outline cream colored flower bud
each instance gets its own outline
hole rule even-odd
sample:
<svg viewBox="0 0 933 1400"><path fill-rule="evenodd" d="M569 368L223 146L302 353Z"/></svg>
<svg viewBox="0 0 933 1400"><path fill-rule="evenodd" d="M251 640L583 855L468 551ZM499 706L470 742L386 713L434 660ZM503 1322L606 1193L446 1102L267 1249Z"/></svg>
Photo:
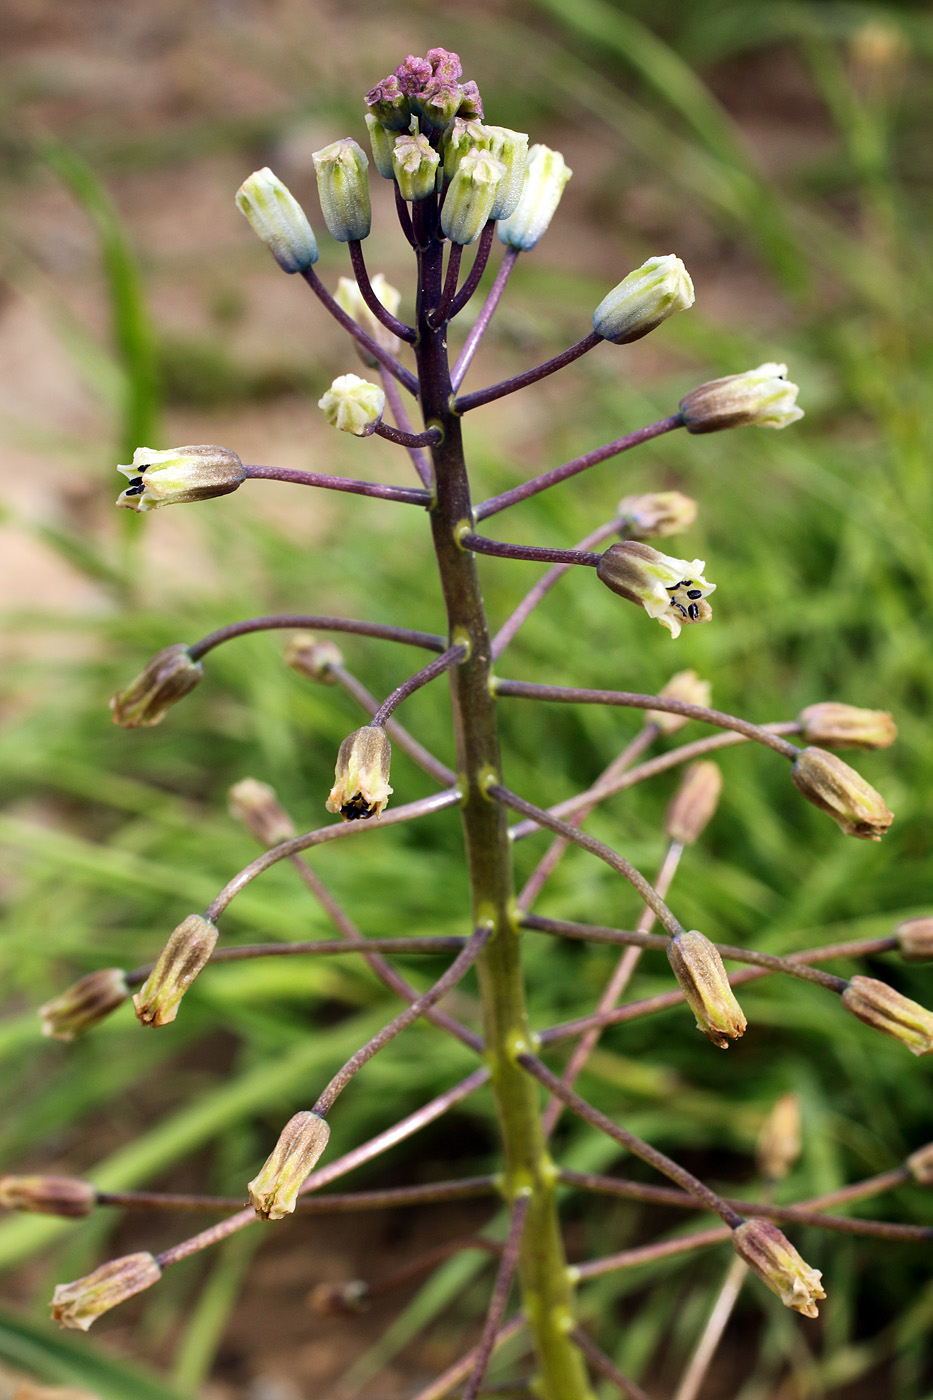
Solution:
<svg viewBox="0 0 933 1400"><path fill-rule="evenodd" d="M798 1094L791 1092L779 1097L764 1123L758 1138L756 1149L756 1157L759 1170L765 1178L772 1180L784 1179L799 1157L802 1145L800 1103Z"/></svg>
<svg viewBox="0 0 933 1400"><path fill-rule="evenodd" d="M368 158L358 143L348 137L311 154L317 178L319 196L325 223L332 237L341 242L359 241L368 237L371 226L371 207L367 172Z"/></svg>
<svg viewBox="0 0 933 1400"><path fill-rule="evenodd" d="M400 340L378 320L366 304L355 280L342 277L338 279L335 302L382 348L396 355L400 346ZM377 299L393 315L397 315L401 299L401 293L389 283L381 272L371 278L371 287ZM354 350L365 365L370 368L378 368L380 362L354 338Z"/></svg>
<svg viewBox="0 0 933 1400"><path fill-rule="evenodd" d="M688 669L674 674L671 679L659 692L660 697L709 708L711 699L711 683L699 677L694 670ZM655 724L664 735L670 735L680 730L688 721L688 717L671 712L658 710L647 710L645 714L645 724Z"/></svg>
<svg viewBox="0 0 933 1400"><path fill-rule="evenodd" d="M331 668L343 665L343 655L338 646L332 642L319 640L312 633L302 632L293 635L287 643L284 654L284 660L288 666L311 680L328 684L336 684L336 679Z"/></svg>
<svg viewBox="0 0 933 1400"><path fill-rule="evenodd" d="M894 818L878 792L855 771L834 754L817 747L811 746L801 750L791 769L791 777L800 792L813 804L830 815L847 835L878 841L890 826Z"/></svg>
<svg viewBox="0 0 933 1400"><path fill-rule="evenodd" d="M814 1318L818 1316L817 1302L827 1296L821 1285L822 1273L809 1267L779 1228L772 1222L759 1218L752 1218L745 1221L733 1231L732 1243L736 1253L781 1300L783 1304L808 1317Z"/></svg>
<svg viewBox="0 0 933 1400"><path fill-rule="evenodd" d="M90 1214L96 1206L96 1190L91 1184L76 1178L48 1175L17 1176L0 1176L0 1206L9 1210L50 1215L66 1218L79 1218Z"/></svg>
<svg viewBox="0 0 933 1400"><path fill-rule="evenodd" d="M668 945L667 956L688 1005L696 1018L697 1028L719 1048L727 1049L729 1041L741 1038L747 1026L747 1021L731 989L722 960L714 944L698 931L690 931L677 934Z"/></svg>
<svg viewBox="0 0 933 1400"><path fill-rule="evenodd" d="M264 1219L277 1220L295 1211L299 1189L325 1150L330 1134L329 1124L314 1112L302 1111L293 1116L282 1131L274 1149L255 1178L248 1183L249 1198L258 1216Z"/></svg>
<svg viewBox="0 0 933 1400"><path fill-rule="evenodd" d="M238 455L230 450L218 445L190 445L161 451L145 448L136 448L131 465L118 465L117 470L130 479L130 484L118 497L116 505L138 512L145 512L178 503L187 503L221 496L235 491L246 477L247 473Z"/></svg>
<svg viewBox="0 0 933 1400"><path fill-rule="evenodd" d="M893 932L897 940L899 953L904 960L920 962L933 960L933 916L922 916L904 921L897 925Z"/></svg>
<svg viewBox="0 0 933 1400"><path fill-rule="evenodd" d="M517 204L510 216L497 224L497 235L502 243L517 250L528 250L534 247L549 226L560 200L565 185L572 175L561 154L539 143L529 149L521 193Z"/></svg>
<svg viewBox="0 0 933 1400"><path fill-rule="evenodd" d="M52 1316L62 1327L87 1331L97 1317L159 1281L163 1272L150 1252L140 1252L109 1261L88 1275L73 1282L56 1286L51 1304Z"/></svg>
<svg viewBox="0 0 933 1400"><path fill-rule="evenodd" d="M241 822L264 846L271 847L292 839L297 833L294 823L278 800L276 792L269 784L247 777L231 787L228 793L228 809L232 817Z"/></svg>
<svg viewBox="0 0 933 1400"><path fill-rule="evenodd" d="M491 214L500 184L506 174L506 165L487 152L472 148L461 159L448 187L441 211L441 227L446 237L456 244L469 245L478 239Z"/></svg>
<svg viewBox="0 0 933 1400"><path fill-rule="evenodd" d="M189 915L171 934L147 980L133 999L137 1017L142 1025L163 1026L174 1021L183 996L209 959L217 941L217 927L201 915Z"/></svg>
<svg viewBox="0 0 933 1400"><path fill-rule="evenodd" d="M393 173L402 199L411 202L423 200L435 192L436 175L441 158L424 134L398 136L393 144L392 163Z"/></svg>
<svg viewBox="0 0 933 1400"><path fill-rule="evenodd" d="M682 261L673 254L651 257L643 265L626 276L601 302L593 313L593 329L604 339L616 344L630 343L646 335L679 310L691 308L695 300L692 281Z"/></svg>
<svg viewBox="0 0 933 1400"><path fill-rule="evenodd" d="M498 220L507 219L514 211L519 201L524 184L528 155L528 135L503 127L486 124L480 121L456 118L444 136L444 170L447 178L452 179L463 157L471 150L485 151L503 163L505 169L488 217Z"/></svg>
<svg viewBox="0 0 933 1400"><path fill-rule="evenodd" d="M803 411L796 404L798 386L786 380L787 365L769 362L742 374L728 376L702 384L688 393L679 404L687 431L694 434L706 433L744 425L754 425L778 429L785 427L803 417Z"/></svg>
<svg viewBox="0 0 933 1400"><path fill-rule="evenodd" d="M367 113L364 119L369 133L374 165L382 178L392 180L394 176L393 156L395 139L399 132L388 128L371 113Z"/></svg>
<svg viewBox="0 0 933 1400"><path fill-rule="evenodd" d="M84 976L62 993L47 1002L38 1009L43 1036L68 1042L105 1018L128 999L129 993L124 971L114 968L95 971Z"/></svg>
<svg viewBox="0 0 933 1400"><path fill-rule="evenodd" d="M618 514L622 522L621 532L627 539L640 540L683 533L695 522L698 508L696 501L678 491L670 491L626 496L619 503Z"/></svg>
<svg viewBox="0 0 933 1400"><path fill-rule="evenodd" d="M897 728L889 712L864 709L837 702L820 702L807 707L801 711L797 718L803 736L807 743L816 744L831 748L860 748L868 750L889 747L897 738Z"/></svg>
<svg viewBox="0 0 933 1400"><path fill-rule="evenodd" d="M347 821L380 816L393 790L389 785L391 747L384 728L380 726L370 725L356 731L345 739L341 744L335 769L335 781L326 803L326 809L333 813L339 813Z"/></svg>
<svg viewBox="0 0 933 1400"><path fill-rule="evenodd" d="M385 392L381 387L352 374L345 374L335 379L330 388L317 403L329 425L350 434L362 437L371 435L381 421L385 408Z"/></svg>
<svg viewBox="0 0 933 1400"><path fill-rule="evenodd" d="M109 703L114 723L127 728L151 726L161 722L170 707L192 690L204 675L201 662L192 660L189 647L184 644L173 644L159 652L149 661L142 672L122 690L116 693Z"/></svg>
<svg viewBox="0 0 933 1400"><path fill-rule="evenodd" d="M707 621L712 616L711 608L702 601L717 587L703 577L705 562L697 559L689 561L668 556L641 542L625 541L610 546L603 554L597 567L597 575L612 591L641 606L676 638L685 624Z"/></svg>
<svg viewBox="0 0 933 1400"><path fill-rule="evenodd" d="M314 264L319 256L315 237L304 211L287 188L267 166L249 176L237 192L236 203L258 236L267 246L281 268L290 274L303 271Z"/></svg>
<svg viewBox="0 0 933 1400"><path fill-rule="evenodd" d="M854 976L850 981L841 998L843 1007L857 1018L888 1036L901 1042L917 1057L933 1052L933 1013L879 980L862 976Z"/></svg>
<svg viewBox="0 0 933 1400"><path fill-rule="evenodd" d="M686 845L694 843L705 829L715 812L722 787L722 775L717 763L710 761L699 761L690 765L686 770L666 812L664 824L664 833L668 840L681 842Z"/></svg>
<svg viewBox="0 0 933 1400"><path fill-rule="evenodd" d="M908 1156L906 1160L907 1167L916 1182L926 1186L933 1186L933 1143L928 1143Z"/></svg>

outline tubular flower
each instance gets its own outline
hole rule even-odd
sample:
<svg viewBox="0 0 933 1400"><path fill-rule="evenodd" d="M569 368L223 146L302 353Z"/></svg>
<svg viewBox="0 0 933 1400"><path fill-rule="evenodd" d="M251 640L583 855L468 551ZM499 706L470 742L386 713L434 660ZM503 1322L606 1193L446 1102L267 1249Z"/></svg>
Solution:
<svg viewBox="0 0 933 1400"><path fill-rule="evenodd" d="M341 744L335 769L335 781L326 803L326 810L341 815L345 821L379 817L384 809L393 790L389 785L391 746L385 731L381 726L369 725L348 736Z"/></svg>
<svg viewBox="0 0 933 1400"><path fill-rule="evenodd" d="M735 997L727 977L720 954L713 943L698 931L681 932L670 940L667 950L668 959L689 1007L696 1017L697 1028L719 1048L727 1049L730 1041L741 1037L747 1027L747 1021Z"/></svg>
<svg viewBox="0 0 933 1400"><path fill-rule="evenodd" d="M679 405L687 431L693 434L706 433L744 425L754 425L778 429L788 426L803 417L803 410L796 406L798 387L786 379L787 365L767 362L753 370L707 382L690 391L681 401Z"/></svg>
<svg viewBox="0 0 933 1400"><path fill-rule="evenodd" d="M796 717L806 742L832 748L860 748L868 750L889 747L897 738L897 728L889 712L864 709L838 702L820 702L804 708Z"/></svg>
<svg viewBox="0 0 933 1400"><path fill-rule="evenodd" d="M272 1152L257 1175L248 1185L250 1201L259 1217L266 1219L276 1220L294 1212L300 1187L327 1147L330 1131L327 1121L311 1111L303 1111L294 1115L285 1126Z"/></svg>
<svg viewBox="0 0 933 1400"><path fill-rule="evenodd" d="M109 1261L88 1275L71 1282L56 1287L51 1304L52 1316L63 1327L87 1331L97 1317L159 1281L162 1274L161 1268L151 1253L140 1252Z"/></svg>
<svg viewBox="0 0 933 1400"><path fill-rule="evenodd" d="M517 250L531 250L548 228L559 203L564 187L573 174L561 154L537 143L528 152L523 183L518 202L509 217L497 222L497 235L503 244Z"/></svg>
<svg viewBox="0 0 933 1400"><path fill-rule="evenodd" d="M77 1178L49 1175L15 1176L0 1176L0 1203L5 1209L70 1218L80 1218L92 1213L96 1203L96 1190L91 1184Z"/></svg>
<svg viewBox="0 0 933 1400"><path fill-rule="evenodd" d="M317 178L319 196L325 223L332 237L341 242L360 241L368 237L371 226L371 207L367 172L368 158L358 143L348 137L311 154Z"/></svg>
<svg viewBox="0 0 933 1400"><path fill-rule="evenodd" d="M675 490L664 492L649 493L626 496L619 502L618 514L623 523L620 533L627 539L640 540L682 533L690 527L696 519L698 507L695 500Z"/></svg>
<svg viewBox="0 0 933 1400"><path fill-rule="evenodd" d="M831 815L845 834L878 842L895 819L880 794L859 774L836 755L815 746L810 746L800 751L791 768L791 777L796 787L811 803Z"/></svg>
<svg viewBox="0 0 933 1400"><path fill-rule="evenodd" d="M485 151L474 149L467 152L459 163L448 187L441 213L441 226L444 233L454 244L469 245L478 239L493 210L499 186L507 172L504 163Z"/></svg>
<svg viewBox="0 0 933 1400"><path fill-rule="evenodd" d="M933 1013L879 980L858 975L851 979L841 998L843 1007L854 1016L890 1037L899 1040L917 1057L933 1052Z"/></svg>
<svg viewBox="0 0 933 1400"><path fill-rule="evenodd" d="M117 692L109 703L114 722L122 727L130 728L151 726L161 722L170 707L192 690L203 676L203 668L200 662L192 661L188 645L179 643L165 648L152 657L142 672L122 690Z"/></svg>
<svg viewBox="0 0 933 1400"><path fill-rule="evenodd" d="M141 513L173 504L192 502L224 495L236 490L248 474L236 453L218 445L193 445L158 451L148 448L136 448L131 465L118 465L117 470L129 478L130 484L117 499L116 505Z"/></svg>
<svg viewBox="0 0 933 1400"><path fill-rule="evenodd" d="M63 992L40 1007L39 1012L42 1034L48 1037L68 1042L105 1018L128 999L129 992L124 971L115 967L89 973Z"/></svg>
<svg viewBox="0 0 933 1400"><path fill-rule="evenodd" d="M597 575L612 591L641 606L676 638L684 624L709 621L712 611L705 598L717 587L703 577L705 562L698 559L688 561L668 556L639 541L625 541L611 546L603 554L597 568Z"/></svg>
<svg viewBox="0 0 933 1400"><path fill-rule="evenodd" d="M736 1253L787 1306L810 1318L818 1317L817 1302L827 1296L821 1285L822 1273L809 1267L779 1228L773 1222L760 1218L752 1218L745 1221L733 1231L732 1242Z"/></svg>
<svg viewBox="0 0 933 1400"><path fill-rule="evenodd" d="M341 277L338 281L335 297L337 304L382 348L396 354L400 343L397 336L379 321L366 304L355 280ZM371 287L378 301L394 316L398 314L402 294L389 283L382 272L371 277ZM376 368L379 362L355 339L352 343L364 364L371 368Z"/></svg>
<svg viewBox="0 0 933 1400"><path fill-rule="evenodd" d="M211 956L218 936L216 925L199 915L189 915L171 934L148 978L133 999L137 1017L143 1025L162 1026L174 1021L184 993L194 981Z"/></svg>
<svg viewBox="0 0 933 1400"><path fill-rule="evenodd" d="M290 274L303 271L314 264L319 256L315 237L304 211L287 188L267 166L248 177L236 194L236 203L258 236L266 245L281 268Z"/></svg>
<svg viewBox="0 0 933 1400"><path fill-rule="evenodd" d="M616 344L630 343L646 335L679 310L691 308L695 300L692 280L680 258L670 254L650 258L643 265L626 276L602 301L593 313L593 329L604 339Z"/></svg>

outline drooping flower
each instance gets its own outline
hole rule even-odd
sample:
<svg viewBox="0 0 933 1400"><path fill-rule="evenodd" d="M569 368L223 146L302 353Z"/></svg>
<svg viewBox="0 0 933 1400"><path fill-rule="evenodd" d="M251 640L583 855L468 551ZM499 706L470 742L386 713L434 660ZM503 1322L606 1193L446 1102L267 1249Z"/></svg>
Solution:
<svg viewBox="0 0 933 1400"><path fill-rule="evenodd" d="M684 624L708 621L713 613L705 598L717 587L703 577L705 562L698 559L689 561L668 556L641 542L626 541L610 546L603 554L597 567L597 575L612 591L641 606L676 638Z"/></svg>
<svg viewBox="0 0 933 1400"><path fill-rule="evenodd" d="M118 465L117 470L129 478L130 484L117 499L117 505L140 513L177 503L185 503L221 496L236 490L246 477L247 473L238 455L229 449L215 445L190 445L161 451L143 447L135 449L132 465Z"/></svg>

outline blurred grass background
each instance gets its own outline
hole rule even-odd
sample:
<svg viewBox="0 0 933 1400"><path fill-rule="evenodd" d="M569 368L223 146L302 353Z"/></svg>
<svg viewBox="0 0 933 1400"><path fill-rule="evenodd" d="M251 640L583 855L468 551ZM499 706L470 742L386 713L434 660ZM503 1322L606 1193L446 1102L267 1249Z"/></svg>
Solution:
<svg viewBox="0 0 933 1400"><path fill-rule="evenodd" d="M232 193L250 169L270 163L317 219L310 151L346 133L362 141L362 93L409 52L455 47L485 96L487 117L561 149L575 172L549 236L521 263L467 388L527 366L580 336L604 291L652 252L677 251L695 277L697 306L633 348L604 348L531 392L470 415L468 438L478 498L667 413L692 384L770 359L787 361L808 416L789 432L673 435L504 515L492 534L525 542L569 544L612 515L622 493L675 486L700 500L699 525L672 549L706 558L718 587L715 623L671 640L578 571L531 620L499 669L518 677L653 691L687 665L713 680L715 705L764 723L826 697L893 710L901 731L895 749L855 760L898 816L882 845L851 841L799 799L773 753L727 751L723 803L701 846L688 852L670 901L685 925L774 952L878 933L931 905L932 700L930 86L933 22L924 6L524 0L520 5L228 4L4 2L8 55L0 71L3 294L0 310L3 635L0 686L2 980L0 1168L81 1171L101 1186L239 1191L281 1123L395 1007L352 958L222 967L200 978L171 1034L143 1036L126 1013L71 1048L40 1041L33 1007L91 968L145 962L184 915L203 906L255 848L225 813L226 787L247 774L273 783L303 829L319 824L338 742L361 721L347 697L288 672L275 635L243 640L210 656L205 682L156 730L127 733L111 726L105 700L159 648L248 615L304 609L440 629L423 518L416 511L260 482L200 509L116 519L114 464L140 444L218 441L251 460L408 482L408 464L386 444L335 441L314 406L333 376L359 365L300 285L280 275L233 207ZM105 1396L399 1394L471 1343L489 1279L483 1255L461 1254L426 1285L352 1323L321 1323L303 1302L314 1282L384 1272L423 1242L480 1228L486 1214L431 1209L422 1220L296 1223L249 1267L259 1231L169 1272L159 1288L73 1344L44 1320L52 1282L82 1274L111 1252L162 1247L194 1229L182 1219L0 1222L0 1361ZM718 1184L749 1185L755 1134L776 1096L794 1088L802 1097L806 1140L786 1198L816 1193L894 1165L931 1136L930 1066L846 1018L808 985L773 981L742 997L753 1029L727 1058L699 1052L690 1017L670 1015L607 1034L582 1084L593 1101ZM805 1325L750 1286L703 1397L931 1395L929 1251L802 1231L795 1238L831 1294L819 1325ZM464 932L465 889L455 814L319 854L314 865L367 934ZM600 1279L581 1295L602 1346L659 1397L671 1389L726 1263L721 1252ZM636 730L637 715L503 702L507 782L544 805L592 780ZM467 1073L467 1052L418 1025L367 1068L332 1122L336 1155ZM347 1189L483 1170L495 1145L491 1102L486 1094L347 1182ZM528 986L537 1027L589 1010L615 957L529 935ZM325 936L327 923L288 870L275 869L240 898L223 921L228 940ZM602 865L571 852L546 890L539 912L625 926L638 912L628 889ZM650 874L663 852L658 822L677 775L608 803L589 826ZM567 1210L575 1259L654 1237L658 1219L621 1203L571 1200ZM380 696L421 661L384 643L347 640L346 662ZM411 296L406 253L381 187L366 261ZM401 720L449 762L447 698L438 686L408 701ZM490 615L500 621L537 575L531 566L483 561ZM609 1169L615 1149L565 1121L558 1142L567 1166ZM931 975L886 957L861 968L930 1005ZM868 1212L930 1221L928 1199L906 1188ZM400 752L392 767L397 802L431 790ZM668 986L667 967L645 959L633 995ZM349 268L326 237L319 269L330 285ZM425 986L444 963L409 958L406 973ZM537 837L517 851L520 879L544 849Z"/></svg>

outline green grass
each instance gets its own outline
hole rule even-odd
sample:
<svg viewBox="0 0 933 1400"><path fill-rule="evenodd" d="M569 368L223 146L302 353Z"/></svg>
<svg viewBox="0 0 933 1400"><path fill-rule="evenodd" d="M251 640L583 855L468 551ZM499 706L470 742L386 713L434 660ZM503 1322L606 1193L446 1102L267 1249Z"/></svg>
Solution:
<svg viewBox="0 0 933 1400"><path fill-rule="evenodd" d="M677 644L581 572L565 580L522 632L500 671L523 678L651 691L686 665L713 679L715 704L764 723L826 697L893 710L901 730L894 750L853 760L898 815L883 844L851 842L797 796L777 755L744 747L723 754L724 800L702 844L688 852L669 901L686 925L772 951L887 932L900 918L929 908L933 690L931 520L929 159L923 146L922 70L933 47L930 21L918 11L791 5L704 5L552 5L541 0L503 24L504 55L487 54L480 22L465 15L442 41L468 50L491 116L560 145L560 126L604 164L605 183L569 211L617 232L618 275L635 262L649 233L626 234L631 190L649 187L672 225L698 223L765 293L763 325L733 297L726 317L697 308L657 332L662 358L646 379L634 349L604 347L536 397L536 415L471 414L468 434L480 496L666 413L692 384L769 359L788 360L808 417L789 431L670 437L504 515L489 533L526 542L573 543L634 490L674 485L700 500L699 524L674 552L701 555L718 587L713 625L687 631ZM396 1007L353 959L209 969L186 1000L174 1033L148 1037L123 1013L74 1048L42 1043L29 1010L89 968L145 962L185 914L204 905L255 848L225 813L225 789L247 773L273 783L304 829L320 823L337 744L360 721L346 696L286 671L275 635L240 641L209 657L206 680L158 729L129 734L110 725L105 701L156 649L250 614L303 607L440 630L425 524L417 511L342 498L327 506L332 527L312 545L251 512L249 489L187 513L211 581L193 596L166 576L154 590L134 541L10 517L92 580L105 581L114 603L84 618L9 612L10 636L46 639L15 651L0 680L1 844L15 872L4 892L0 970L10 1009L0 1040L6 1098L0 1144L5 1171L62 1158L103 1185L160 1184L197 1152L207 1189L235 1191L281 1121ZM930 1135L928 1066L848 1019L813 988L772 981L746 991L749 1036L727 1056L702 1054L688 1017L671 1013L607 1035L582 1084L589 1098L668 1152L685 1152L713 1184L748 1182L757 1127L780 1092L801 1093L807 1132L787 1198L822 1191L893 1165ZM156 171L190 155L170 131L134 147L94 135L9 163L4 184L33 179L44 159L76 195L98 238L113 332L104 345L49 301L52 329L95 379L123 452L174 415L210 414L211 432L246 402L305 415L324 382L310 315L307 361L265 365L164 328L108 189L128 166ZM933 1307L924 1249L803 1233L798 1243L833 1289L818 1341L751 1287L740 1301L746 1400L771 1394L788 1356L808 1394L838 1396L877 1373L905 1400L929 1393L924 1338ZM367 933L464 932L465 886L455 814L321 853L314 865ZM659 1349L685 1356L726 1263L721 1253L602 1278L583 1293L583 1313L621 1365L652 1388ZM703 73L790 52L800 57L833 126L832 150L767 180ZM638 727L635 714L502 702L507 782L543 805L569 795L597 774ZM605 282L548 256L548 241L518 269L502 312L496 374L541 358L583 332ZM336 1153L378 1131L471 1068L468 1053L420 1025L370 1065L333 1117ZM536 1027L588 1011L615 957L529 934L528 989ZM115 1398L133 1388L101 1340L63 1346L43 1323L2 1321L0 1358ZM221 933L229 941L324 936L329 926L288 869L274 869L232 906ZM167 1347L180 1395L202 1383L238 1291L250 1288L246 1254L210 1275L192 1327ZM571 851L539 904L542 914L629 926L638 905L609 869ZM610 802L590 826L651 875L663 851L659 823L675 774ZM42 1255L42 1286L80 1255L79 1273L107 1255L99 1229L81 1254L81 1228L26 1217L0 1222L0 1268ZM886 100L852 67L852 35L873 13L899 28L906 56ZM259 135L234 122L192 127L192 150L234 152L248 171L258 142L284 132L307 102L283 58L285 110ZM380 1362L461 1294L482 1307L462 1259L444 1266L393 1325ZM646 1238L634 1206L568 1202L582 1255ZM418 660L386 644L347 640L346 661L376 694L387 694ZM414 697L399 717L448 762L447 702L439 685ZM483 561L489 615L500 621L537 575L533 566ZM565 1120L558 1143L568 1166L613 1170L615 1149ZM333 470L379 474L392 449L374 444L328 445ZM931 974L884 957L865 969L929 1005ZM398 753L392 770L397 802L431 791L430 782ZM928 1200L906 1189L869 1212L929 1221ZM454 1119L485 1148L493 1129L486 1096ZM314 111L324 132L349 130L350 105L335 98ZM666 965L646 957L636 996L669 986ZM417 1173L418 1141L392 1155L393 1182ZM443 963L407 959L406 974L426 987ZM534 837L516 851L520 879L544 848ZM41 286L22 248L14 264L20 286ZM101 445L69 442L57 450L86 461ZM380 53L364 70L370 81L396 60ZM380 1181L380 1163L359 1173L360 1184Z"/></svg>

